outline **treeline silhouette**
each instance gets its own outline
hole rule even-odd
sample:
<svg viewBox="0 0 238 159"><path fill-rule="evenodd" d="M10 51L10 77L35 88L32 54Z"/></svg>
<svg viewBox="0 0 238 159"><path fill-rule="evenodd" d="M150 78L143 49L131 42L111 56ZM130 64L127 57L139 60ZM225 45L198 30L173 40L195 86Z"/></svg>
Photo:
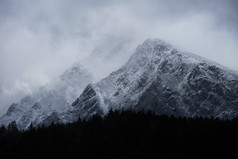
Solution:
<svg viewBox="0 0 238 159"><path fill-rule="evenodd" d="M224 157L224 158L237 156L238 140L238 119L229 120L225 120L202 118L197 117L193 118L176 118L172 116L158 116L150 112L136 112L128 110L126 111L110 111L106 116L102 117L96 115L87 121L79 119L77 122L66 124L52 124L48 127L41 126L36 129L31 125L28 131L18 131L15 122L12 122L7 128L3 127L0 128L0 158L44 158L48 157L57 158L106 158L110 159L115 158L170 158L174 157L193 158L219 158Z"/></svg>

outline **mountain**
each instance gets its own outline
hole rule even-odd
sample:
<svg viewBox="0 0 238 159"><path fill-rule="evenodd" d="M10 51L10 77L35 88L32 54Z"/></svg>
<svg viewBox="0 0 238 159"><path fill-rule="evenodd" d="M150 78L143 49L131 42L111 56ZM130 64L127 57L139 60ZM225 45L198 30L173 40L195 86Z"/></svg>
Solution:
<svg viewBox="0 0 238 159"><path fill-rule="evenodd" d="M164 114L178 116L192 117L197 116L227 118L232 118L238 116L238 73L216 63L204 58L188 52L179 50L161 40L152 40L148 39L143 44L138 46L136 50L127 62L118 70L112 73L107 77L97 83L88 85L81 95L73 102L72 106L78 110L78 115L82 118L88 118L94 114L104 115L111 109L127 109L152 111L159 115Z"/></svg>
<svg viewBox="0 0 238 159"><path fill-rule="evenodd" d="M42 124L49 125L52 121L57 122L71 122L79 118L72 115L75 115L68 113L68 115L63 115L67 112L71 112L71 109L75 109L70 104L81 94L83 90L87 85L93 81L92 75L83 66L78 63L74 63L71 67L64 72L61 76L42 87L36 92L32 95L24 97L20 102L12 104L4 115L0 119L0 125L6 125L15 120L19 129L27 129L31 123L35 126Z"/></svg>
<svg viewBox="0 0 238 159"><path fill-rule="evenodd" d="M122 109L126 109L152 111L159 115L163 114L170 115L188 117L202 116L205 117L217 117L225 119L230 119L238 116L238 73L209 60L191 53L177 49L161 40L156 39L152 40L148 39L138 47L126 63L119 69L97 83L92 84L93 78L90 72L81 65L77 63L68 69L58 78L42 87L32 95L24 97L20 102L12 104L6 113L0 119L0 125L6 125L15 120L19 129L27 129L31 123L35 126L43 124L47 126L53 122L58 123L64 123L76 121L79 117L83 119L88 119L95 114L102 116L108 113L109 110Z"/></svg>

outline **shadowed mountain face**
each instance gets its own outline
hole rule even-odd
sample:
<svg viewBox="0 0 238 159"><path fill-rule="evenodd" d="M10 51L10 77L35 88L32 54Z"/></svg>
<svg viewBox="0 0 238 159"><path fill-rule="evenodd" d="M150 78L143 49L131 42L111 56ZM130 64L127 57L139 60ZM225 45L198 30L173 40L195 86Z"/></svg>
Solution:
<svg viewBox="0 0 238 159"><path fill-rule="evenodd" d="M80 96L73 104L72 106L81 110L80 117L87 118L96 113L103 114L107 113L111 109L127 109L131 108L134 110L151 110L157 114L165 114L179 116L185 116L189 117L200 116L226 118L232 118L238 115L238 73L230 70L213 62L194 54L179 50L160 40L146 40L143 44L138 47L127 63L118 70L112 73L107 77L95 84L89 85Z"/></svg>

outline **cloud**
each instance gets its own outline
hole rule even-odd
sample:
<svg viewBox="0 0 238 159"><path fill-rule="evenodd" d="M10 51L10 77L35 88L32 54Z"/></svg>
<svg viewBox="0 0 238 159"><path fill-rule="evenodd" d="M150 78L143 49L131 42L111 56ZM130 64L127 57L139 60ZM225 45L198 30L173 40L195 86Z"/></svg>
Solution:
<svg viewBox="0 0 238 159"><path fill-rule="evenodd" d="M94 74L98 80L104 77L121 66L130 56L138 44L143 42L146 38L160 38L180 48L203 56L236 70L238 70L238 46L236 45L238 41L238 8L238 2L234 0L152 0L148 1L140 0L115 1L109 0L104 0L100 1L92 0L85 1L81 0L37 0L33 1L29 0L0 0L0 7L0 102L0 115L3 114L12 102L16 102L25 95L31 93L36 89L59 75L75 61L80 61L86 65Z"/></svg>

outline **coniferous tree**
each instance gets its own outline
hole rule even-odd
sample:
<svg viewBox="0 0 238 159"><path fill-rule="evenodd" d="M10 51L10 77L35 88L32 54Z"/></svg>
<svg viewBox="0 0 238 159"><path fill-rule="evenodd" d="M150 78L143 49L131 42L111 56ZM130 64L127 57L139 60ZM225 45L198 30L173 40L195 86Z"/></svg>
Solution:
<svg viewBox="0 0 238 159"><path fill-rule="evenodd" d="M0 135L5 134L6 133L6 129L4 125L3 124L0 128Z"/></svg>
<svg viewBox="0 0 238 159"><path fill-rule="evenodd" d="M31 123L28 130L32 132L33 131L35 131L35 129L32 122Z"/></svg>
<svg viewBox="0 0 238 159"><path fill-rule="evenodd" d="M15 121L13 121L8 125L7 130L8 132L13 133L17 133L18 131L18 129Z"/></svg>

